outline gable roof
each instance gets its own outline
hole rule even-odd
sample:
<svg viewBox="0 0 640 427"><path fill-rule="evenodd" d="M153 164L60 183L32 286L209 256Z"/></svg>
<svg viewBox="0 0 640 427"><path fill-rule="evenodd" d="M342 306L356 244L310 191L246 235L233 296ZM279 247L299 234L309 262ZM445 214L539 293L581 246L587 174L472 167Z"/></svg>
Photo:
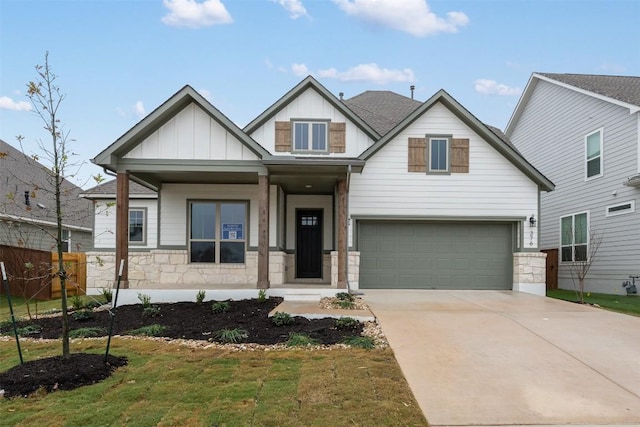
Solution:
<svg viewBox="0 0 640 427"><path fill-rule="evenodd" d="M372 139L378 139L380 135L367 123L361 117L357 115L316 80L312 76L308 76L300 82L300 83L290 90L283 96L266 110L243 128L244 132L250 134L256 130L280 111L293 100L309 89L311 89L315 91L335 108L357 125Z"/></svg>
<svg viewBox="0 0 640 427"><path fill-rule="evenodd" d="M513 146L501 132L497 133L498 129L489 127L479 120L445 91L441 89L416 109L383 137L358 157L363 160L367 160L436 104L441 103L508 160L545 191L550 191L554 190L554 184L527 161Z"/></svg>
<svg viewBox="0 0 640 427"><path fill-rule="evenodd" d="M107 198L115 198L117 193L117 180L114 179L100 184L83 192L80 196L90 199ZM157 192L130 179L129 182L129 192L130 198L157 198Z"/></svg>
<svg viewBox="0 0 640 427"><path fill-rule="evenodd" d="M56 217L54 184L46 166L38 162L26 154L0 139L0 217L9 218L13 220L53 225L57 223ZM91 231L92 221L92 204L87 200L79 198L82 189L66 179L62 183L61 199L64 213L63 222L66 228L80 228L84 231ZM25 191L29 191L29 205L26 204ZM13 201L8 195L13 194Z"/></svg>
<svg viewBox="0 0 640 427"><path fill-rule="evenodd" d="M593 97L627 108L632 113L640 111L640 77L630 76L621 76L577 74L533 73L510 119L505 131L505 135L510 135L515 124L519 119L527 103L539 81L544 81Z"/></svg>
<svg viewBox="0 0 640 427"><path fill-rule="evenodd" d="M272 155L259 144L246 134L234 123L190 86L186 85L134 126L128 131L95 157L92 162L98 165L113 170L112 165L114 161L113 157L122 157L188 105L194 103L214 119L243 144L260 158L268 158Z"/></svg>
<svg viewBox="0 0 640 427"><path fill-rule="evenodd" d="M343 101L346 105L360 117L363 121L369 125L380 135L384 135L399 123L423 103L390 91L365 91L365 92Z"/></svg>

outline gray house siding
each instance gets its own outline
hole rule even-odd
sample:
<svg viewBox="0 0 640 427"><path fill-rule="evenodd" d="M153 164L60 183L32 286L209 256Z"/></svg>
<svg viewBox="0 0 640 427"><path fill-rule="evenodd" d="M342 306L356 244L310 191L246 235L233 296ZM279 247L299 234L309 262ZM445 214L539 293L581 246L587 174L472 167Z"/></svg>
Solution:
<svg viewBox="0 0 640 427"><path fill-rule="evenodd" d="M22 246L34 249L48 251L55 251L55 239L51 236L55 234L55 228L44 227L39 227L25 222L0 220L0 244L11 246ZM70 252L84 252L92 249L92 233L85 231L71 230L71 243Z"/></svg>
<svg viewBox="0 0 640 427"><path fill-rule="evenodd" d="M540 80L537 84L521 116L509 136L515 145L530 162L557 185L555 191L541 194L541 215L539 223L541 249L560 248L560 217L581 212L588 212L590 229L602 236L603 240L586 281L586 290L610 293L623 293L622 283L631 274L640 274L640 189L622 185L629 177L638 174L638 113L630 114L629 109ZM585 167L585 136L599 129L603 129L603 151L602 176L586 180ZM635 202L635 212L614 216L606 216L606 210L609 206L631 201ZM560 263L559 272L559 287L566 289L574 289L574 283L567 265Z"/></svg>

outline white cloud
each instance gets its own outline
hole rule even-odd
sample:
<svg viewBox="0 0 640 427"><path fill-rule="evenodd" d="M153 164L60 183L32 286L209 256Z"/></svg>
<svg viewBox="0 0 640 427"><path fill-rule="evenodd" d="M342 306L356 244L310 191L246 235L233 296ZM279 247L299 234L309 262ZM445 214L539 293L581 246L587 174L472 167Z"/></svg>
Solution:
<svg viewBox="0 0 640 427"><path fill-rule="evenodd" d="M494 80L483 79L479 79L474 82L474 87L475 91L481 94L489 95L512 96L516 96L521 93L521 89L517 87L511 87L504 84L500 84Z"/></svg>
<svg viewBox="0 0 640 427"><path fill-rule="evenodd" d="M608 63L603 63L600 68L605 72L607 73L618 74L624 74L626 71L626 67L623 66L618 64Z"/></svg>
<svg viewBox="0 0 640 427"><path fill-rule="evenodd" d="M310 17L309 16L306 9L300 0L271 0L276 3L277 3L285 9L289 14L292 19L297 19L304 16Z"/></svg>
<svg viewBox="0 0 640 427"><path fill-rule="evenodd" d="M360 64L345 71L340 72L334 68L327 69L318 71L318 76L322 78L329 78L344 81L365 82L377 84L386 84L390 82L415 82L415 76L413 70L409 68L399 69L393 69L381 68L374 62L369 64Z"/></svg>
<svg viewBox="0 0 640 427"><path fill-rule="evenodd" d="M133 109L134 112L139 119L143 118L146 114L146 112L142 101L137 101L134 106Z"/></svg>
<svg viewBox="0 0 640 427"><path fill-rule="evenodd" d="M442 33L454 33L469 23L469 18L462 12L454 11L446 13L446 18L440 17L431 12L426 0L332 0L335 4L347 14L355 17L367 23L406 32L417 37L422 37Z"/></svg>
<svg viewBox="0 0 640 427"><path fill-rule="evenodd" d="M15 101L11 98L3 95L0 99L0 109L4 109L16 111L30 111L32 107L30 103L25 101Z"/></svg>
<svg viewBox="0 0 640 427"><path fill-rule="evenodd" d="M309 70L305 64L294 64L290 67L294 75L298 76L305 77L310 74Z"/></svg>
<svg viewBox="0 0 640 427"><path fill-rule="evenodd" d="M186 27L194 29L219 24L224 24L232 22L232 18L220 0L205 0L201 3L196 0L163 0L164 5L170 12L162 18L162 22L169 26L182 27Z"/></svg>

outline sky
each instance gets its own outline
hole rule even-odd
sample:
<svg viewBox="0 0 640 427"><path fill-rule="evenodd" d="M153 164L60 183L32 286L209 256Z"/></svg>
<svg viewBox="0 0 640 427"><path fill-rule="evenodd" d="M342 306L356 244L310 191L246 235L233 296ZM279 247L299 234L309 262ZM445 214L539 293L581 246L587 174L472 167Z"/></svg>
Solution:
<svg viewBox="0 0 640 427"><path fill-rule="evenodd" d="M0 0L0 139L19 147L15 136L22 135L24 152L39 153L39 143L51 141L25 95L28 82L37 79L35 65L43 64L46 51L59 88L66 97L57 116L70 139L75 163L84 163L72 181L86 189L96 184L89 178L102 171L89 161L188 83L241 128L257 117L309 74L334 94L349 98L368 90L388 90L411 97L410 86L415 85L414 98L423 102L442 88L484 123L504 129L532 73L541 72L640 76L640 0L207 0Z"/></svg>

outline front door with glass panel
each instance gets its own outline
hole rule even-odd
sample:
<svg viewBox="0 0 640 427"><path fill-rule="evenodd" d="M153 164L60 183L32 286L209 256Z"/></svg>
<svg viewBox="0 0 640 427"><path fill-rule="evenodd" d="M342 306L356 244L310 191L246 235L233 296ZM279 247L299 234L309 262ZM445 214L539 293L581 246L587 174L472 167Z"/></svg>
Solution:
<svg viewBox="0 0 640 427"><path fill-rule="evenodd" d="M323 211L320 209L312 210L298 210L296 213L296 278L322 278L323 257L322 250L322 215Z"/></svg>

